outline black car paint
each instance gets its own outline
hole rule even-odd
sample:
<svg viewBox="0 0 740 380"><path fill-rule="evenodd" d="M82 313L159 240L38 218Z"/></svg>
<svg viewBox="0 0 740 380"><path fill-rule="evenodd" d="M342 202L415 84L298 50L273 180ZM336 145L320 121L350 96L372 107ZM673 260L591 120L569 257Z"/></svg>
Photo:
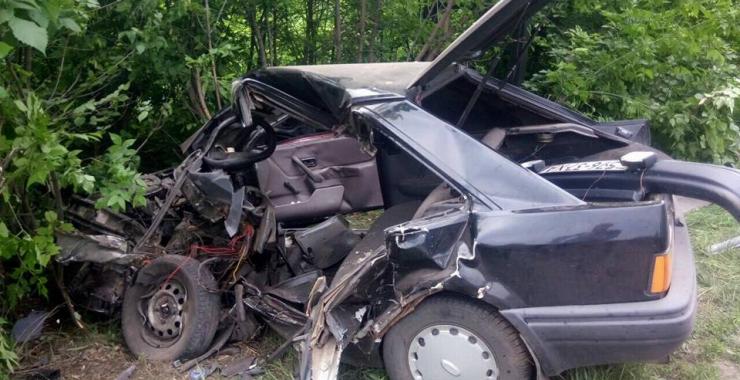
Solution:
<svg viewBox="0 0 740 380"><path fill-rule="evenodd" d="M482 299L498 308L586 304L650 300L657 297L646 293L653 256L668 250L669 232L666 226L670 206L663 200L614 204L588 204L573 197L558 187L537 183L543 178L509 161L448 124L444 123L407 101L365 107L384 120L376 126L383 133L418 156L443 177L483 207L475 207L473 213L474 260L460 260L459 277L454 289ZM432 244L438 251L428 249L428 241L439 241L443 228L427 232L422 251L411 242L418 231L404 232L404 243L397 249L408 252L394 262L401 263L411 261L420 268L425 267L425 261L435 262L440 270L445 268L451 249L441 249L440 244Z"/></svg>
<svg viewBox="0 0 740 380"><path fill-rule="evenodd" d="M720 205L740 222L740 170L728 167L665 159L657 162L651 167L642 172L627 171L610 173L604 176L599 172L565 173L546 173L543 177L574 194L582 194L588 190L593 194L614 192L631 193L637 193L641 196L647 193L657 194L662 193L677 195L705 200Z"/></svg>
<svg viewBox="0 0 740 380"><path fill-rule="evenodd" d="M329 288L330 300L317 310L334 323L313 326L313 336L334 335L344 353L343 361L380 364L378 353L383 333L427 296L443 291L461 294L494 306L518 328L542 365L543 372L552 375L577 366L628 360L650 359L670 353L693 326L695 296L690 293L669 297L687 299L677 317L658 321L661 328L652 337L666 342L652 345L619 327L623 351L604 350L598 339L581 341L580 346L591 347L590 354L571 355L558 350L573 349L566 344L547 344L537 328L517 318L517 310L543 311L583 307L597 309L619 304L627 314L631 306L649 310L650 304L663 305L664 294L652 294L648 291L654 256L670 250L673 212L671 196L647 196L658 193L673 193L705 197L724 206L737 216L739 194L735 185L740 176L736 170L670 160L665 155L636 141L650 139L642 121L609 124L585 123L599 138L616 141L618 148L601 153L600 158L613 158L630 151L654 151L660 159L653 167L643 171L607 173L567 173L538 175L508 160L408 100L390 97L372 102L350 102L352 125L367 125L452 186L462 195L465 203L456 210L387 228L385 248L367 251L362 260L344 262L337 275L351 273L351 286L336 280ZM301 107L300 93L282 94L277 106L292 114ZM625 202L596 203L580 200L591 192L597 198L616 189ZM357 304L372 304L371 319L361 326L345 316L361 310ZM527 101L529 108L554 111L550 102L538 103L536 97ZM637 133L630 139L608 128L624 125ZM646 311L624 325L643 323L653 317ZM322 76L306 74L308 80L335 82ZM607 315L600 318L605 325L622 322ZM677 250L691 250L684 238ZM269 87L260 87L263 96L270 97ZM692 284L696 279L684 277L680 281ZM693 287L681 283L676 292ZM682 264L693 272L693 261ZM567 316L555 324L567 326ZM509 101L527 98L515 95ZM721 178L705 181L718 173ZM356 334L352 345L348 335ZM307 360L304 370L313 365ZM560 334L573 330L565 327ZM559 115L576 114L571 111Z"/></svg>
<svg viewBox="0 0 740 380"><path fill-rule="evenodd" d="M677 222L675 228L673 280L670 289L665 297L652 301L603 304L521 308L501 310L501 314L518 329L534 355L543 373L552 376L571 368L594 365L644 361L663 361L689 337L693 329L697 304L696 271L687 227Z"/></svg>
<svg viewBox="0 0 740 380"><path fill-rule="evenodd" d="M661 296L647 293L654 255L668 251L670 231L667 226L668 204L663 200L635 203L597 205L576 209L543 210L536 212L474 212L476 230L475 261L462 262L460 278L467 280L465 274L471 273L470 279L476 279L477 272L483 275L484 282L471 283L468 287L494 289L483 293L483 300L501 309L545 306L597 304L651 300Z"/></svg>

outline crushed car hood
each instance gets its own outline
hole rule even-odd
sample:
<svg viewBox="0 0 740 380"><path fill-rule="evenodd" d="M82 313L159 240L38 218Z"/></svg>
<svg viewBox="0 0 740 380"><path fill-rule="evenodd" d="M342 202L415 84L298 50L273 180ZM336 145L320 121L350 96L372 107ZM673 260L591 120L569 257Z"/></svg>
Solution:
<svg viewBox="0 0 740 380"><path fill-rule="evenodd" d="M408 87L424 86L440 74L453 63L463 61L469 58L501 41L516 29L520 22L524 22L551 0L501 0L481 17L454 41L423 71L417 77Z"/></svg>

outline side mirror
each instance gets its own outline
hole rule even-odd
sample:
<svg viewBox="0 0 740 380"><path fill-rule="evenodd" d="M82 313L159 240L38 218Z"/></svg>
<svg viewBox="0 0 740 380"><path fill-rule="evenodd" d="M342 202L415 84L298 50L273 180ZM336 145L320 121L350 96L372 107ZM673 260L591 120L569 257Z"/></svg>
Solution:
<svg viewBox="0 0 740 380"><path fill-rule="evenodd" d="M243 79L239 79L232 82L232 110L235 114L244 128L251 126L253 122L251 112L254 108L248 89Z"/></svg>

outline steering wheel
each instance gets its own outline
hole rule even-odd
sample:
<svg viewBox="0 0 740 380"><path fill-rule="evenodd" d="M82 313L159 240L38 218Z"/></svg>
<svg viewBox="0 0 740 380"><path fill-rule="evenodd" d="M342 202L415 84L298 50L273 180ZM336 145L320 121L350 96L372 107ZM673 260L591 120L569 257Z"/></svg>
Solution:
<svg viewBox="0 0 740 380"><path fill-rule="evenodd" d="M275 131L270 124L257 118L254 118L251 126L246 127L247 131L242 132L247 134L247 138L242 150L231 153L212 149L203 157L203 161L212 168L217 169L222 169L228 171L235 171L245 169L257 162L261 161L271 156L276 147Z"/></svg>

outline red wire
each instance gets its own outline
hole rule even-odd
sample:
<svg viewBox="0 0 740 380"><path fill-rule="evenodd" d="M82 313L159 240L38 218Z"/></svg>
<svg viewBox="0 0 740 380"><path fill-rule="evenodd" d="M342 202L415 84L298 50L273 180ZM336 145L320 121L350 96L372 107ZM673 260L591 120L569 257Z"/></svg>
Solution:
<svg viewBox="0 0 740 380"><path fill-rule="evenodd" d="M243 233L235 237L230 240L227 246L223 247L207 246L203 246L195 244L191 245L191 253L199 251L205 253L209 255L218 256L231 255L235 254L239 252L239 243L246 238L251 238L254 232L253 227L249 224L247 224Z"/></svg>
<svg viewBox="0 0 740 380"><path fill-rule="evenodd" d="M196 252L202 252L212 256L226 256L236 254L239 250L238 244L247 237L250 241L254 233L254 229L251 224L247 224L243 233L232 238L227 246L223 247L207 246L203 246L195 244L191 244L189 255L185 256L186 259L171 273L167 277L164 282L165 285L171 281L171 280L188 261L195 256Z"/></svg>

